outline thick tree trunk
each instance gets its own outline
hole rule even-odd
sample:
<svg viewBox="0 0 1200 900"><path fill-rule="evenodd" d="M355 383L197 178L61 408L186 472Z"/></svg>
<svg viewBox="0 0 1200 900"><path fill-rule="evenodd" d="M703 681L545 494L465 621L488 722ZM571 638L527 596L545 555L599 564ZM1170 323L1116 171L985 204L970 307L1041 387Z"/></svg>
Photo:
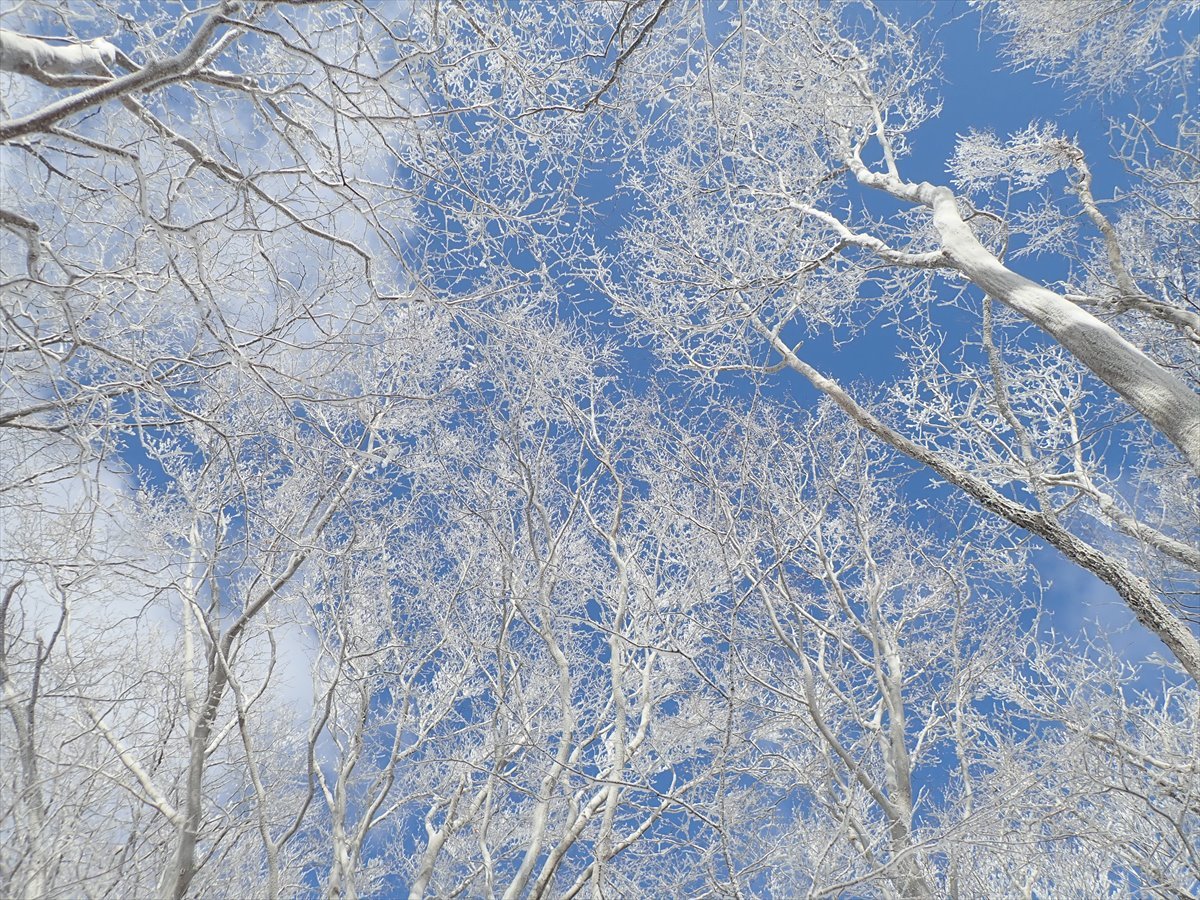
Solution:
<svg viewBox="0 0 1200 900"><path fill-rule="evenodd" d="M1057 293L1009 269L979 242L960 214L955 194L948 188L927 183L913 184L894 176L870 171L858 159L850 162L860 183L930 208L948 262L976 286L1041 328L1134 408L1183 454L1193 471L1200 475L1200 395L1105 323Z"/></svg>
<svg viewBox="0 0 1200 900"><path fill-rule="evenodd" d="M1044 330L1147 419L1182 452L1194 471L1200 474L1200 396L1116 332L1113 328L1058 294L1008 269L979 242L959 213L954 196L947 188L921 187L929 195L935 223L950 261L962 274L988 294Z"/></svg>

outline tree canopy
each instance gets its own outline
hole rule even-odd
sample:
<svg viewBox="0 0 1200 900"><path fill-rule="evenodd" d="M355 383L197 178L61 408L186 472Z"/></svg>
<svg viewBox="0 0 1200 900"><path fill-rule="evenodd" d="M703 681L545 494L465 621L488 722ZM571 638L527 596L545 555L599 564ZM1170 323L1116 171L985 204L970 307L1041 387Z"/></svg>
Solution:
<svg viewBox="0 0 1200 900"><path fill-rule="evenodd" d="M826 897L1189 896L1200 890L1200 135L1196 4L1158 0L1007 0L950 6L841 0L623 0L570 4L26 0L0 12L0 881L14 897Z"/></svg>

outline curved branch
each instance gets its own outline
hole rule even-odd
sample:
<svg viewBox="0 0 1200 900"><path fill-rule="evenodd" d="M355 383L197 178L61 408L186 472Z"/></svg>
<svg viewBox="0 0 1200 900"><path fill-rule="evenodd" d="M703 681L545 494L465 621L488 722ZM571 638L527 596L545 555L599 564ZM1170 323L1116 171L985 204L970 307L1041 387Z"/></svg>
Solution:
<svg viewBox="0 0 1200 900"><path fill-rule="evenodd" d="M806 378L816 389L832 400L858 425L894 449L924 465L968 495L983 508L1040 537L1072 561L1091 572L1116 590L1140 623L1159 637L1194 680L1200 683L1200 642L1184 622L1180 621L1146 583L1119 560L1107 555L1060 525L1053 518L1008 498L974 475L954 465L934 452L899 433L857 403L841 385L804 361L756 315L747 308L747 313L757 329L785 359L789 367Z"/></svg>
<svg viewBox="0 0 1200 900"><path fill-rule="evenodd" d="M227 0L204 21L186 47L170 58L148 64L139 70L84 90L50 104L36 112L0 123L0 142L6 142L23 135L45 131L63 118L113 99L135 92L148 90L185 78L193 67L201 60L213 35L224 22L224 17L235 5ZM11 32L5 32L0 47L0 54L7 58L9 47L18 36ZM63 50L68 48L56 48L45 45L53 50Z"/></svg>
<svg viewBox="0 0 1200 900"><path fill-rule="evenodd" d="M890 175L871 171L860 157L853 156L847 161L859 182L900 199L928 207L941 238L946 261L980 289L1044 330L1144 417L1181 452L1195 473L1200 474L1200 395L1119 334L1113 328L1059 294L1011 270L982 245L961 216L955 194L949 188L924 182L915 185Z"/></svg>

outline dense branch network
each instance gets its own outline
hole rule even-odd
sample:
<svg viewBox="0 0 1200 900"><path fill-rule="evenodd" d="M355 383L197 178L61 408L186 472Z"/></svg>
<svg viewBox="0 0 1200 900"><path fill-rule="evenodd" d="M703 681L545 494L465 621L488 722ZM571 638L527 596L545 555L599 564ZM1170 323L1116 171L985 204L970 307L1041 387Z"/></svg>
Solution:
<svg viewBox="0 0 1200 900"><path fill-rule="evenodd" d="M896 22L871 3L636 1L563 6L432 0L404 4L220 2L196 6L31 0L0 12L0 877L13 896L518 897L734 896L1088 896L1098 883L1129 894L1188 896L1200 889L1196 588L1200 575L1200 291L1194 273L1200 152L1156 122L1133 118L1116 133L1128 183L1110 197L1092 144L1037 124L1009 137L964 132L943 185L905 179L923 125L937 115L934 21ZM1169 99L1198 47L1171 42L1182 6L1057 4L1015 1L985 8L1014 60L1091 92L1122 89L1142 59L1149 87ZM1049 559L1030 535L1115 592L1170 659L1132 662L1037 570ZM883 330L895 357L875 367L855 340ZM1034 250L1051 256L1035 281L1016 273Z"/></svg>

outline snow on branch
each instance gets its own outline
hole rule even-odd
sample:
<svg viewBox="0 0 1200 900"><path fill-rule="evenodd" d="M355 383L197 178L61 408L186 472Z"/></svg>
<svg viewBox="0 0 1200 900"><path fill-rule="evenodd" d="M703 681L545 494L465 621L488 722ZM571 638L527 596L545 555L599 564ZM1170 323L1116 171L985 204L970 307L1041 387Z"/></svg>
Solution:
<svg viewBox="0 0 1200 900"><path fill-rule="evenodd" d="M77 75L98 76L111 76L110 66L118 59L119 49L107 40L100 38L85 42L71 42L63 45L53 44L43 39L25 36L6 29L0 29L0 70L26 76L52 86L63 86L63 80Z"/></svg>

